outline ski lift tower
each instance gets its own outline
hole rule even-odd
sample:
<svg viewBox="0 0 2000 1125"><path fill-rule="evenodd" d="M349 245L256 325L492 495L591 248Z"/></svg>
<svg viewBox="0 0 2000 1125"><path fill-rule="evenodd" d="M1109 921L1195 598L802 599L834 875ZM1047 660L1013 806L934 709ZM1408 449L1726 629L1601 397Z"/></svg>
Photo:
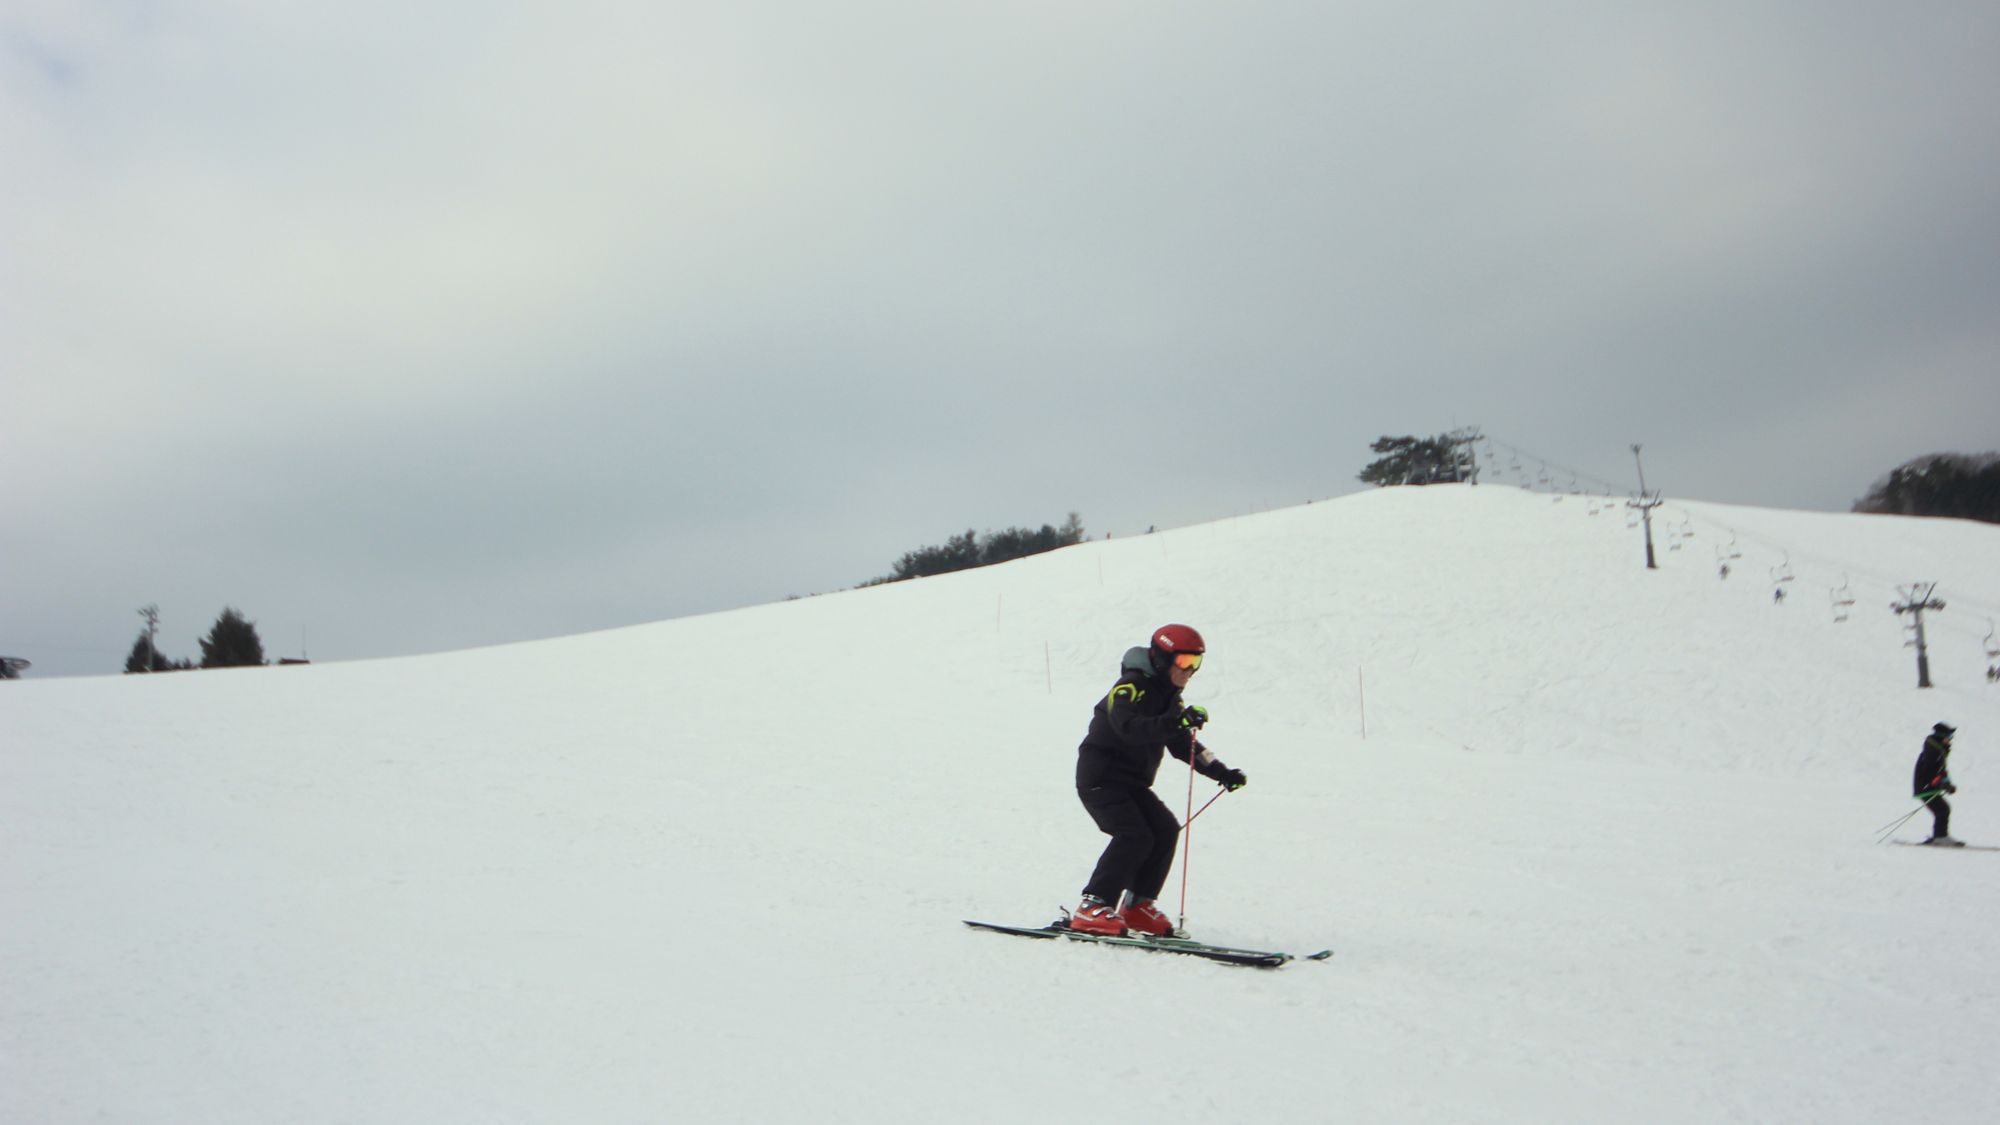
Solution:
<svg viewBox="0 0 2000 1125"><path fill-rule="evenodd" d="M1646 489L1643 476L1643 464L1640 458L1641 444L1635 443L1630 446L1635 456L1641 488L1637 501L1628 501L1628 506L1637 508L1640 512L1644 526L1646 565L1648 569L1657 569L1650 522L1650 510L1660 505L1661 501L1657 493L1649 495Z"/></svg>
<svg viewBox="0 0 2000 1125"><path fill-rule="evenodd" d="M1940 611L1946 607L1943 601L1933 596L1936 582L1899 586L1898 591L1903 601L1894 605L1894 610L1899 616L1905 613L1913 615L1914 639L1911 643L1916 648L1919 679L1918 687L1924 689L1933 688L1930 677L1922 614L1925 610Z"/></svg>

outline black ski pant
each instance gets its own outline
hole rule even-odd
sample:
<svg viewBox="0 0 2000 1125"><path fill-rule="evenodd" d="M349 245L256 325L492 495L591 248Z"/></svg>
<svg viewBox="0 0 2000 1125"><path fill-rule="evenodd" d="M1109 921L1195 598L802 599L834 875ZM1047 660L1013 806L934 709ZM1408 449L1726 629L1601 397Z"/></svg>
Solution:
<svg viewBox="0 0 2000 1125"><path fill-rule="evenodd" d="M1948 835L1948 825L1951 810L1943 795L1939 794L1933 797L1927 802L1934 819L1933 837L1942 837Z"/></svg>
<svg viewBox="0 0 2000 1125"><path fill-rule="evenodd" d="M1149 787L1111 784L1077 790L1081 802L1100 830L1111 837L1083 893L1116 906L1122 891L1130 890L1136 899L1157 899L1170 870L1181 827L1177 819Z"/></svg>

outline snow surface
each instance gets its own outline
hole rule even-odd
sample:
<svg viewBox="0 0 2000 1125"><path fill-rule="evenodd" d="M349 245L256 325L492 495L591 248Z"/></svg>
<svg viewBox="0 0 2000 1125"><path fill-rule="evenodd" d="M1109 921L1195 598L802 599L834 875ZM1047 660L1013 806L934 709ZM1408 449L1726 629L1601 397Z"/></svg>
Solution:
<svg viewBox="0 0 2000 1125"><path fill-rule="evenodd" d="M1581 1122L1992 1122L2000 1105L2000 853L1877 846L1872 831L1909 809L1909 767L1933 721L1958 724L1956 835L2000 844L2000 688L1985 683L1984 618L2000 600L2000 527L1678 503L1659 512L1661 570L1648 573L1624 508L1491 486L1387 490L1127 540L1098 541L983 570L557 640L378 662L10 683L0 693L0 1116L8 1123L904 1121ZM1213 653L1188 693L1216 716L1206 741L1252 779L1194 825L1188 925L1211 941L1336 956L1272 971L969 931L960 918L1041 925L1074 900L1102 842L1070 792L1075 746L1124 649L1170 619L1200 627ZM1895 583L1924 579L1953 605L1931 627L1934 691L1920 691L1890 601ZM1159 788L1180 808L1187 778L1169 761ZM1850 621L1833 622L1830 588L1856 593ZM1719 580L1716 549L1734 538L1743 557ZM1792 597L1773 602L1773 568L1790 566Z"/></svg>

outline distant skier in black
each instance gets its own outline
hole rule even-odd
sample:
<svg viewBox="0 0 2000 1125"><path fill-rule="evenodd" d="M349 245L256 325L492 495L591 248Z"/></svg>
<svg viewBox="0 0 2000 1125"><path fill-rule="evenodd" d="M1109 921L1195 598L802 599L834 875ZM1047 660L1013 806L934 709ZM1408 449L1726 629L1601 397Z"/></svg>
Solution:
<svg viewBox="0 0 2000 1125"><path fill-rule="evenodd" d="M1939 721L1925 741L1915 766L1913 778L1913 795L1925 800L1934 818L1933 834L1925 843L1938 846L1963 847L1963 842L1953 838L1948 834L1950 807L1942 794L1955 794L1957 790L1948 773L1948 757L1955 728Z"/></svg>
<svg viewBox="0 0 2000 1125"><path fill-rule="evenodd" d="M1147 934L1172 934L1174 926L1155 904L1170 869L1182 825L1151 789L1164 750L1233 792L1247 784L1245 775L1220 763L1194 736L1209 718L1204 707L1182 705L1181 693L1201 663L1206 647L1199 633L1186 625L1172 624L1155 631L1149 647L1133 647L1124 656L1119 680L1095 708L1088 732L1080 746L1075 782L1081 802L1101 831L1112 837L1099 860L1070 923L1078 931L1116 935L1128 928Z"/></svg>

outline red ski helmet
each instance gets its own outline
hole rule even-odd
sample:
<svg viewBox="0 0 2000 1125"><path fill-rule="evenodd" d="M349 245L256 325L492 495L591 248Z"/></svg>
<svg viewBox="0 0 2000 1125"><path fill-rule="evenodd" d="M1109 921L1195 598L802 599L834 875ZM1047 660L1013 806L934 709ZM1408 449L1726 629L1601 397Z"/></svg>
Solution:
<svg viewBox="0 0 2000 1125"><path fill-rule="evenodd" d="M1151 639L1151 657L1155 668L1162 670L1172 665L1176 657L1182 655L1193 655L1198 657L1205 653L1205 644L1200 634L1191 627L1180 624L1169 624L1155 631Z"/></svg>

